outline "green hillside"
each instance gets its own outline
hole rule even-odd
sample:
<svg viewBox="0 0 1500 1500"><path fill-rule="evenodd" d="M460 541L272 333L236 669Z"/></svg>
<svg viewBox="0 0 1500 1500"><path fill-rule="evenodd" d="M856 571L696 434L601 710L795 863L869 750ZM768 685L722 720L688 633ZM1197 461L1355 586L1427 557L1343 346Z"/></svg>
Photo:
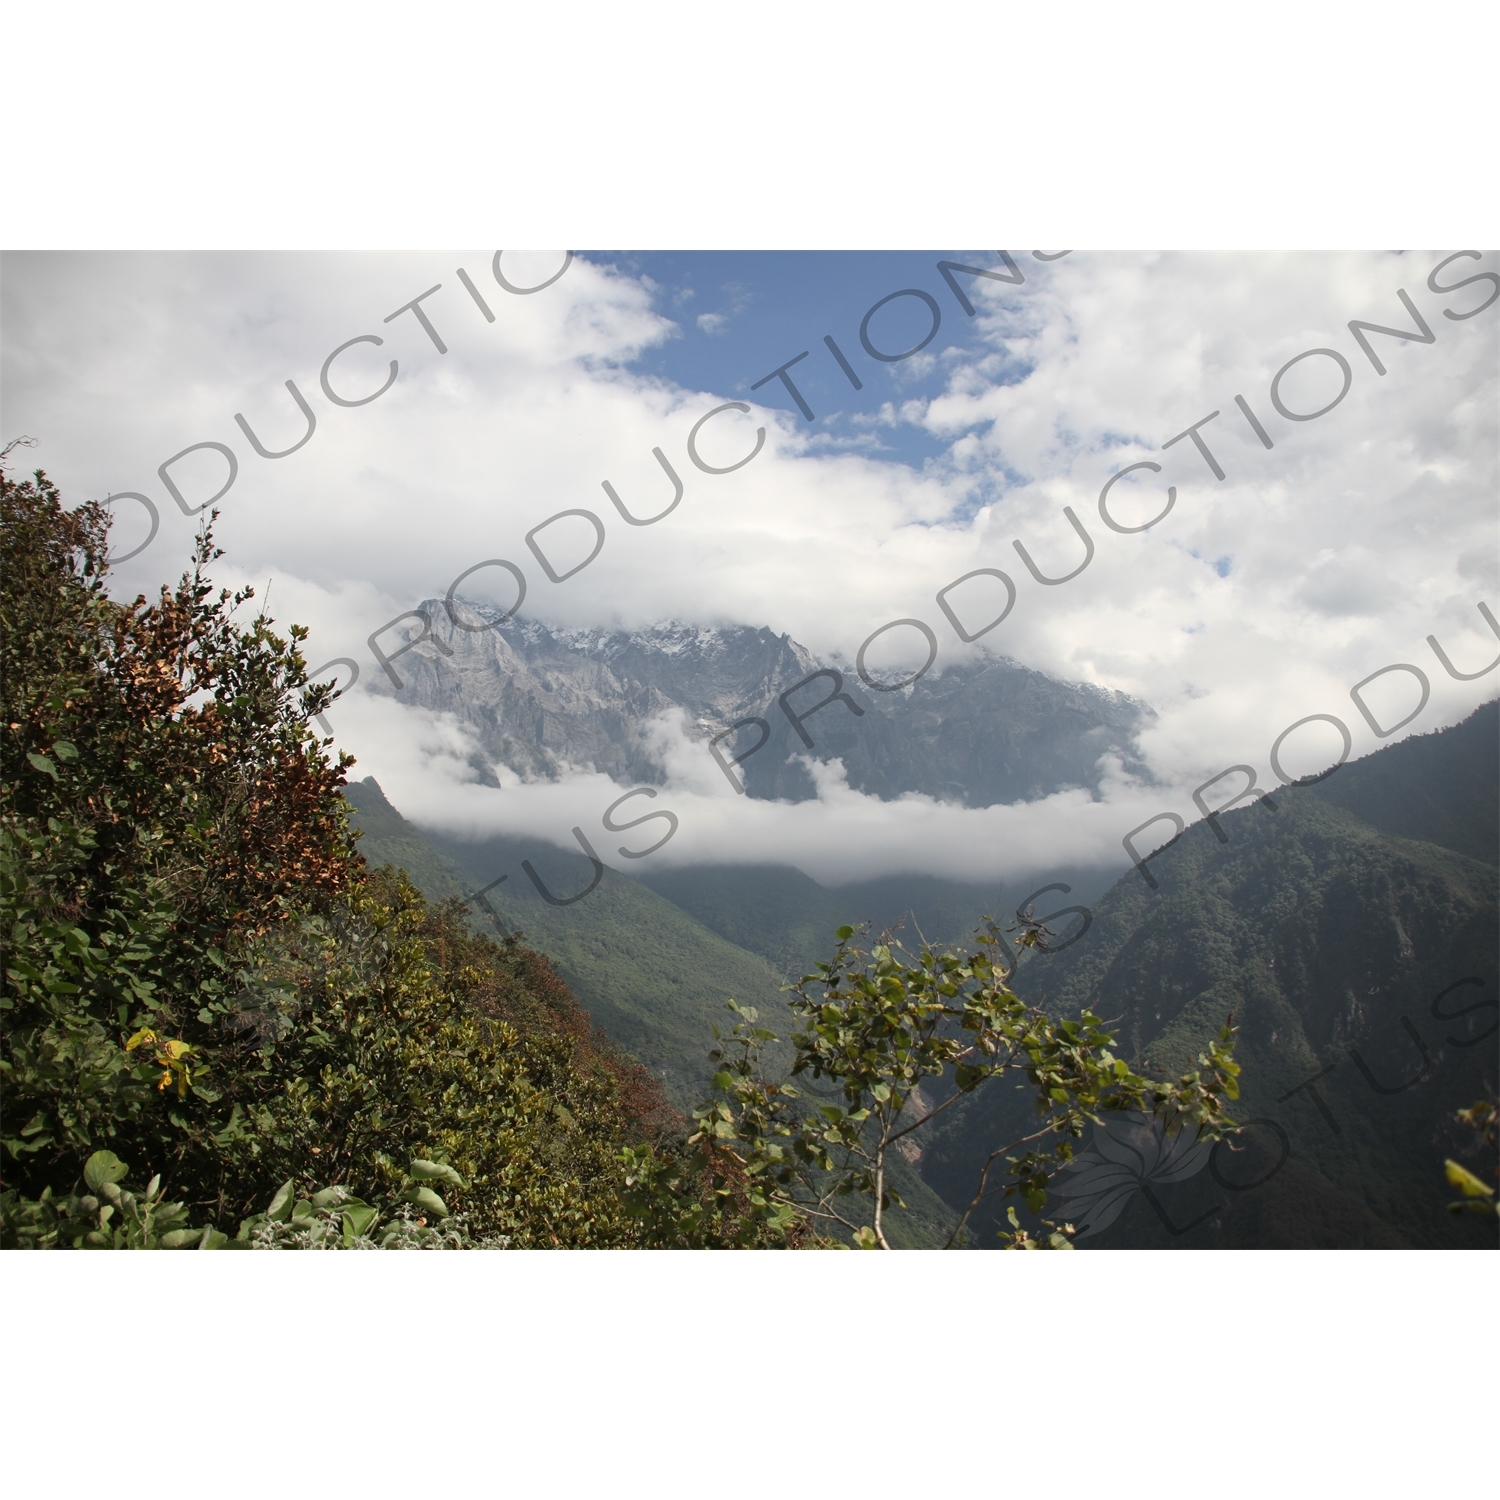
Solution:
<svg viewBox="0 0 1500 1500"><path fill-rule="evenodd" d="M925 940L956 946L966 942L985 916L993 915L1006 926L1016 906L1041 890L1032 906L1040 917L1096 900L1113 882L1092 871L1059 871L992 886L958 882L931 876L904 874L827 888L790 866L695 866L640 877L644 883L685 910L702 925L766 959L778 973L799 977L816 961L828 957L832 933L839 925L869 923L875 933L891 928L908 945ZM1056 926L1065 933L1077 918L1063 917ZM1058 882L1068 887L1068 892L1046 888Z"/></svg>
<svg viewBox="0 0 1500 1500"><path fill-rule="evenodd" d="M373 778L346 788L365 859L374 866L390 863L403 868L428 897L469 896L503 874L506 880L486 895L493 917L472 901L475 927L522 933L528 944L547 954L597 1026L659 1076L675 1106L686 1110L700 1101L708 1078L712 1023L727 1022L726 999L755 1006L765 1022L785 1037L793 1025L778 974L761 954L736 945L643 883L606 868L597 889L572 906L553 907L541 899L521 863L527 860L550 893L561 898L585 889L594 872L585 858L537 841L509 839L468 842L414 827L389 803ZM904 1160L893 1169L893 1181L912 1209L910 1219L892 1225L892 1243L917 1248L942 1242L953 1219L952 1211ZM838 905L800 936L807 953L825 956L844 907ZM768 926L741 929L767 954L778 951L772 911L764 913ZM793 880L821 889L794 870Z"/></svg>
<svg viewBox="0 0 1500 1500"><path fill-rule="evenodd" d="M870 921L877 930L904 922L933 938L961 943L993 903L985 889L923 876L895 877L829 890L793 867L741 866L693 867L636 879L607 868L597 888L574 905L552 906L543 899L522 866L527 861L550 893L563 899L586 888L594 873L585 857L536 840L500 838L474 842L414 827L390 804L372 778L347 788L367 861L400 865L429 897L468 896L503 875L504 882L485 896L494 916L472 901L476 923L524 933L528 942L549 955L602 1028L659 1074L680 1104L696 1100L712 1022L722 1020L724 998L755 1005L772 1026L787 1030L792 1021L779 987L829 955L838 925Z"/></svg>
<svg viewBox="0 0 1500 1500"><path fill-rule="evenodd" d="M347 789L363 834L359 847L369 862L401 864L428 896L473 893L503 875L504 883L486 894L493 918L472 902L476 924L498 922L502 932L522 932L528 944L547 954L600 1027L659 1076L679 1108L696 1102L707 1071L706 1052L712 1044L711 1024L724 1019L727 998L755 1006L773 1027L788 1030L791 1018L777 978L763 959L734 946L640 883L607 868L597 889L572 906L551 907L536 891L521 862L527 861L553 894L570 896L586 887L593 873L587 860L539 841L497 838L472 843L430 831L421 833L393 808L371 779Z"/></svg>
<svg viewBox="0 0 1500 1500"><path fill-rule="evenodd" d="M915 941L918 930L932 940L964 942L984 913L995 910L998 891L924 876L901 876L831 888L825 887L791 866L696 866L641 877L641 881L691 915L698 922L737 945L764 957L776 972L796 979L831 951L832 933L842 924L870 922L876 932L903 923L902 937Z"/></svg>
<svg viewBox="0 0 1500 1500"><path fill-rule="evenodd" d="M1239 1025L1243 1096L1236 1118L1268 1121L1243 1159L1215 1158L1228 1189L1206 1172L1153 1191L1175 1227L1208 1215L1190 1234L1174 1237L1143 1195L1090 1245L1493 1245L1494 1227L1448 1217L1440 1162L1472 1145L1451 1114L1495 1088L1497 952L1495 837L1497 714L1493 703L1444 734L1415 738L1347 767L1318 787L1276 793L1278 811L1252 805L1221 817L1226 844L1203 822L1151 860L1157 892L1133 870L1096 905L1092 931L1073 947L1026 965L1027 995L1060 1015L1087 1005L1114 1019L1125 1052L1160 1072L1184 1068L1232 1010ZM1008 1099L977 1099L954 1116L923 1169L951 1202L965 1189L984 1145L1024 1118ZM1285 1131L1291 1159L1258 1187L1237 1191L1276 1140L1275 1128ZM1466 983L1433 1008L1442 992L1461 979Z"/></svg>
<svg viewBox="0 0 1500 1500"><path fill-rule="evenodd" d="M1500 862L1500 708L1500 703L1491 702L1449 730L1410 737L1346 767L1305 793L1316 800L1347 809L1370 826L1392 836L1434 843L1493 866Z"/></svg>
<svg viewBox="0 0 1500 1500"><path fill-rule="evenodd" d="M351 808L351 822L360 834L358 846L368 865L376 868L388 864L403 869L430 900L467 895L471 887L456 864L433 848L422 834L390 804L373 777L347 786L344 795Z"/></svg>

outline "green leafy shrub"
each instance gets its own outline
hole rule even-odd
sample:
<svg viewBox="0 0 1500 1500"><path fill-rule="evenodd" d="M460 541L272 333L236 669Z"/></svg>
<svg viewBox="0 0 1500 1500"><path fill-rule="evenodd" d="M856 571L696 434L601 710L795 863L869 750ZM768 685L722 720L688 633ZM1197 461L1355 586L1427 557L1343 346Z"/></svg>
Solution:
<svg viewBox="0 0 1500 1500"><path fill-rule="evenodd" d="M293 1180L281 1185L265 1212L246 1218L234 1239L209 1226L191 1226L183 1204L163 1202L159 1177L140 1192L121 1186L128 1169L111 1151L94 1152L85 1165L83 1184L65 1199L55 1200L49 1187L36 1202L22 1199L13 1189L0 1196L0 1245L4 1248L141 1250L145 1249L362 1250L502 1249L511 1246L507 1237L472 1238L462 1217L453 1215L430 1184L437 1180L463 1189L463 1179L447 1164L414 1160L406 1170L397 1207L384 1209L365 1202L340 1185L298 1196Z"/></svg>
<svg viewBox="0 0 1500 1500"><path fill-rule="evenodd" d="M399 1207L384 1211L337 1185L298 1199L293 1181L284 1182L265 1212L243 1222L234 1245L256 1249L379 1250L509 1249L510 1238L502 1236L472 1239L462 1215L453 1216L430 1184L437 1180L461 1189L466 1185L457 1172L446 1164L414 1160L403 1179ZM430 1225L426 1216L433 1215L439 1222Z"/></svg>
<svg viewBox="0 0 1500 1500"><path fill-rule="evenodd" d="M253 1213L285 1180L328 1183L371 1204L402 1190L402 1161L451 1160L464 1179L464 1212L478 1235L540 1245L637 1244L640 1228L620 1203L622 1142L643 1138L671 1115L654 1081L600 1038L542 957L471 934L462 907L433 908L396 872L368 873L354 848L340 791L349 759L332 762L308 726L332 689L307 685L300 626L281 638L263 616L236 622L249 593L214 595L204 571L217 554L205 530L191 572L155 603L116 604L105 591L108 514L94 503L69 512L42 473L22 485L0 477L0 927L7 941L0 1001L0 1130L5 1188L35 1221L14 1242L49 1243L74 1232L84 1193L64 1194L85 1159L104 1148L172 1183L195 1224L230 1225Z"/></svg>
<svg viewBox="0 0 1500 1500"><path fill-rule="evenodd" d="M265 1077L246 1076L240 1110L220 1136L234 1179L262 1194L285 1177L338 1182L368 1200L401 1190L401 1162L417 1159L449 1162L465 1181L456 1196L475 1234L509 1236L518 1247L637 1244L640 1230L621 1202L620 1147L643 1133L661 1106L636 1067L591 1033L586 1016L542 959L514 942L502 945L470 931L460 903L431 907L401 873L382 870L351 896L339 920L305 924L259 946L242 1024L270 1025L263 1046Z"/></svg>
<svg viewBox="0 0 1500 1500"><path fill-rule="evenodd" d="M308 728L308 717L327 705L332 687L307 687L298 626L283 640L261 616L239 625L233 616L251 595L214 594L203 572L217 554L206 531L199 539L192 571L155 602L116 603L106 592L108 513L94 502L69 513L43 473L20 485L0 472L0 917L5 940L1 1131L7 1184L36 1197L45 1184L73 1177L82 1158L104 1143L177 1182L197 1206L213 1205L223 1193L211 1111L218 1079L238 1073L250 1050L246 1038L221 1027L235 956L249 940L345 894L359 876L340 796L347 759L332 764ZM145 1028L156 1040L145 1050L122 1045ZM181 1083L162 1098L163 1073Z"/></svg>
<svg viewBox="0 0 1500 1500"><path fill-rule="evenodd" d="M756 1231L822 1242L842 1232L859 1248L890 1248L885 1221L890 1209L904 1206L890 1179L893 1152L964 1097L1019 1072L1034 1091L1036 1128L992 1147L947 1245L959 1245L973 1208L996 1195L1019 1199L1035 1214L1046 1206L1049 1181L1072 1157L1072 1143L1104 1112L1144 1110L1161 1118L1169 1135L1188 1128L1209 1139L1235 1128L1224 1107L1239 1094L1229 1023L1195 1070L1162 1082L1136 1075L1112 1050L1114 1037L1087 1009L1075 1020L1053 1019L1010 991L999 931L990 922L967 954L925 947L915 956L888 940L862 952L850 926L839 928L834 957L791 987L793 1010L800 1020L790 1077L770 1079L762 1066L766 1047L777 1040L750 1009L732 1005L738 1020L715 1051L714 1098L694 1112L695 1131L686 1144L700 1153L699 1192L677 1156L646 1147L624 1152L633 1200L664 1243L699 1244L704 1232L748 1244ZM1039 1233L1023 1227L1012 1208L1003 1241L1013 1249L1070 1248L1071 1227L1043 1220ZM832 1081L839 1101L809 1106L790 1079L799 1075ZM1023 919L1019 947L1038 947L1049 934L1039 923Z"/></svg>
<svg viewBox="0 0 1500 1500"><path fill-rule="evenodd" d="M36 1201L25 1200L13 1189L0 1196L0 1246L9 1249L129 1249L220 1248L228 1242L225 1235L208 1227L191 1227L187 1209L180 1203L163 1201L160 1177L153 1177L144 1190L133 1191L120 1185L128 1169L111 1151L103 1150L93 1153L83 1167L83 1182L65 1198L55 1198L49 1186Z"/></svg>

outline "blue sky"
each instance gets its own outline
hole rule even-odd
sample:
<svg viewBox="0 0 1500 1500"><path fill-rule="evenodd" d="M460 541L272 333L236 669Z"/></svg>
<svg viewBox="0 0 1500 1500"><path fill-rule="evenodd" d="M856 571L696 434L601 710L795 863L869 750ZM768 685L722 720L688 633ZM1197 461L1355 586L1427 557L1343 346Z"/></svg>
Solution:
<svg viewBox="0 0 1500 1500"><path fill-rule="evenodd" d="M751 400L795 414L800 426L842 442L874 431L882 458L916 467L944 452L952 439L939 439L911 422L873 428L856 420L875 417L884 403L935 397L946 383L945 349L978 352L977 317L968 317L937 267L941 259L1005 273L1005 264L994 250L870 252L582 252L592 261L656 283L655 309L678 324L683 335L645 351L633 368L693 388ZM860 325L866 313L886 296L913 288L932 296L940 311L939 331L917 358L888 363L871 359L860 343ZM931 311L919 297L898 297L873 315L869 337L881 352L896 353L915 345L931 329ZM1022 306L1029 292L1056 274L1059 263L1039 262L1029 251L1009 252L1027 281L1023 287L986 281L988 305L971 292L976 278L959 275L957 280L979 307ZM751 392L751 385L803 351L809 353L788 372L816 418L809 424L778 378ZM830 334L864 386L856 392L823 341ZM1000 380L1024 378L1025 366L1018 365Z"/></svg>

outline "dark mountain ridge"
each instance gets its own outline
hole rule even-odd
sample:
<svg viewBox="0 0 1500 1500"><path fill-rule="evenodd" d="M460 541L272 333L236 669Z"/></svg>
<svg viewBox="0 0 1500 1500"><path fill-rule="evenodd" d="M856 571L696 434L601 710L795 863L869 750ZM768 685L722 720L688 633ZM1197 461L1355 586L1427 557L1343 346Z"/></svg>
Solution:
<svg viewBox="0 0 1500 1500"><path fill-rule="evenodd" d="M1122 1049L1158 1075L1185 1069L1231 1012L1237 1017L1243 1096L1235 1118L1262 1121L1248 1161L1284 1142L1286 1163L1249 1197L1202 1172L1178 1185L1159 1179L1151 1191L1176 1227L1208 1215L1177 1239L1145 1193L1091 1244L1115 1246L1278 1244L1409 1244L1433 1247L1495 1244L1495 1227L1445 1215L1441 1160L1474 1148L1452 1113L1497 1088L1497 784L1500 780L1500 710L1493 701L1452 729L1410 739L1343 768L1318 786L1276 792L1277 811L1254 805L1220 817L1225 844L1204 821L1150 859L1156 891L1133 869L1094 906L1091 929L1066 949L1028 959L1017 976L1020 992L1058 1015L1087 1006L1116 1021ZM957 1106L923 1165L929 1181L952 1202L965 1191L989 1142L1023 1131L1025 1115L1010 1099L995 1094Z"/></svg>

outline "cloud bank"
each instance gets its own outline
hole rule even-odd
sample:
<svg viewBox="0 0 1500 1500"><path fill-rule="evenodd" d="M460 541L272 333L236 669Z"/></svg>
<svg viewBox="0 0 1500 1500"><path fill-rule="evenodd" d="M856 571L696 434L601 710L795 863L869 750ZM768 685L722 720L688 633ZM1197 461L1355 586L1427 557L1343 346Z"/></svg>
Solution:
<svg viewBox="0 0 1500 1500"><path fill-rule="evenodd" d="M1500 361L1494 256L1074 254L1020 287L965 276L972 324L935 268L928 289L968 341L936 339L901 368L940 375L941 388L814 428L750 401L696 428L743 380L691 391L631 367L682 331L656 287L580 256L539 292L509 293L493 274L491 251L438 256L11 255L5 258L4 406L9 430L39 437L35 458L73 499L134 491L157 506L160 535L118 572L121 591L152 587L181 568L196 524L172 500L157 467L192 444L224 444L240 467L220 506L221 581L271 586L271 613L312 626L311 660L356 659L362 680L329 715L339 738L410 816L454 829L510 829L568 842L575 823L601 835L598 812L629 789L587 776L550 786L483 786L461 724L422 716L367 691L381 671L367 637L483 560L507 558L526 572L526 613L560 625L638 628L663 620L770 626L851 667L862 642L892 619L921 619L940 642L936 671L974 650L993 650L1053 675L1132 693L1159 713L1136 747L1159 785L1110 776L1099 801L1071 793L1015 808L964 810L913 797L881 804L820 769L818 802L794 808L734 798L703 751L667 722L654 728L679 831L651 860L748 859L795 863L824 879L899 867L989 877L1017 864L1123 863L1120 835L1163 806L1196 818L1191 789L1235 763L1274 786L1268 750L1283 728L1310 714L1339 716L1357 757L1383 744L1350 697L1350 687L1395 662L1419 667L1431 693L1401 734L1452 724L1493 693L1500 676L1455 680L1425 643L1434 634L1460 671L1485 667L1500 649L1477 605L1500 606L1497 434ZM1007 574L1016 599L1003 624L966 646L937 602L938 591L978 569ZM223 453L199 447L167 471L193 504L224 482ZM1004 584L984 572L945 597L968 630L1005 603ZM1363 690L1382 728L1417 706L1418 679L1395 671ZM1314 722L1282 750L1291 775L1325 766L1340 749L1338 731ZM938 454L917 467L858 444L881 427L925 433ZM501 271L518 288L556 275L562 255L505 256ZM908 628L869 646L870 670L894 670L921 640ZM119 500L119 552L145 539L146 507ZM858 330L838 330L841 349L860 350Z"/></svg>

